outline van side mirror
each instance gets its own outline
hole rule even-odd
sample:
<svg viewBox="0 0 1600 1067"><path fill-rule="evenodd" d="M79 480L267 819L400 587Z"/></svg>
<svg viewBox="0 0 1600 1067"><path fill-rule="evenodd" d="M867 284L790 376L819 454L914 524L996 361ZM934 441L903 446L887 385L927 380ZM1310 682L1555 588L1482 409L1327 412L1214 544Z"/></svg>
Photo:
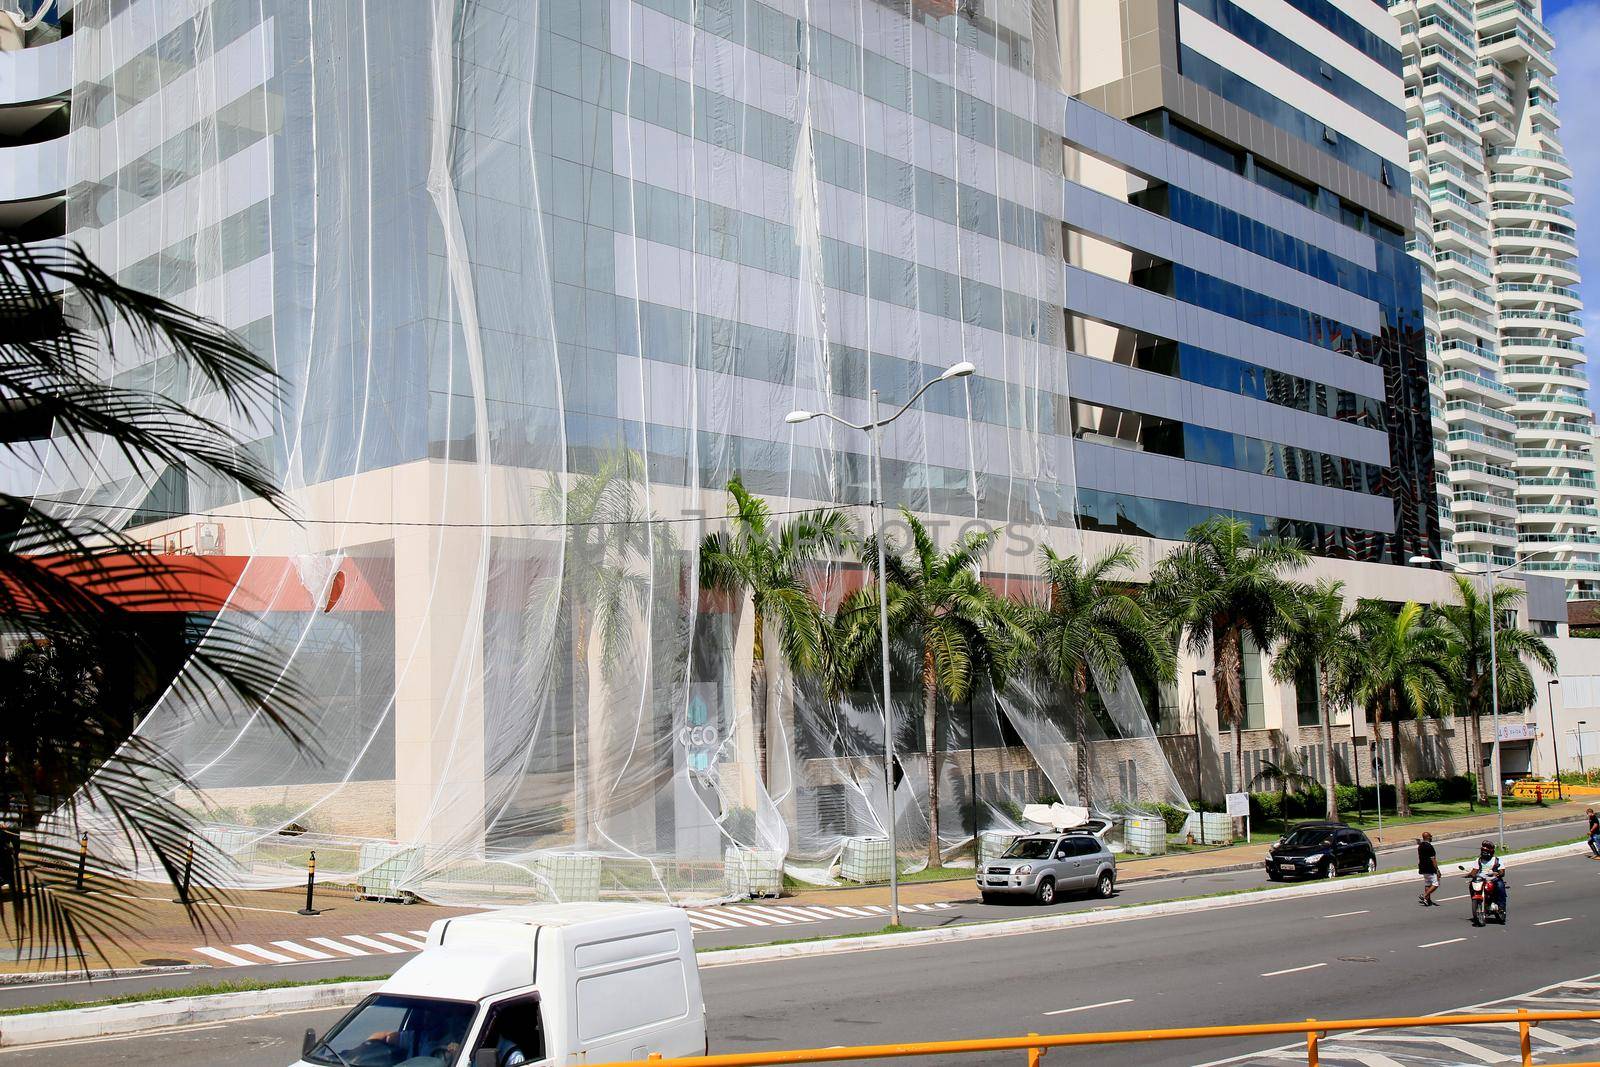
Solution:
<svg viewBox="0 0 1600 1067"><path fill-rule="evenodd" d="M311 1055L318 1043L315 1029L307 1028L304 1033L303 1037L301 1059L309 1059Z"/></svg>
<svg viewBox="0 0 1600 1067"><path fill-rule="evenodd" d="M496 1048L483 1048L475 1051L472 1061L472 1067L499 1067Z"/></svg>

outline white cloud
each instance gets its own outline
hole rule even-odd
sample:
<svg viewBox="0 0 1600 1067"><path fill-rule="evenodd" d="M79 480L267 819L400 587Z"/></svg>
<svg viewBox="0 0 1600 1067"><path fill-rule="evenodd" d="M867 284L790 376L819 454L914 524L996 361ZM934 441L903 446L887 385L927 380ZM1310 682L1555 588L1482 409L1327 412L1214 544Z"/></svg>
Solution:
<svg viewBox="0 0 1600 1067"><path fill-rule="evenodd" d="M1563 146L1572 163L1579 246L1596 253L1585 258L1594 264L1591 270L1600 270L1600 0L1577 0L1551 17L1551 27L1557 42L1556 56ZM1585 320L1592 344L1600 344L1600 285L1595 285L1585 306Z"/></svg>

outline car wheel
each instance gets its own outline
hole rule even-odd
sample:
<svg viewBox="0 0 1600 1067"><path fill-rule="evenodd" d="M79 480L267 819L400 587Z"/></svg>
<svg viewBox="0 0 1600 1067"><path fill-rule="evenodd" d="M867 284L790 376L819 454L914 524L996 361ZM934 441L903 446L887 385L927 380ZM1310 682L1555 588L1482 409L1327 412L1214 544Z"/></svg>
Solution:
<svg viewBox="0 0 1600 1067"><path fill-rule="evenodd" d="M1269 871L1267 874L1269 881L1276 882L1282 882L1284 879L1280 873L1273 871Z"/></svg>
<svg viewBox="0 0 1600 1067"><path fill-rule="evenodd" d="M1095 892L1097 897L1101 899L1110 899L1114 892L1114 878L1111 872L1102 872L1097 880Z"/></svg>
<svg viewBox="0 0 1600 1067"><path fill-rule="evenodd" d="M997 903L997 896L994 894L986 892L981 892L981 900L983 904L992 905Z"/></svg>
<svg viewBox="0 0 1600 1067"><path fill-rule="evenodd" d="M1338 872L1335 864L1331 859L1325 864L1321 873L1323 878L1331 880L1337 877Z"/></svg>
<svg viewBox="0 0 1600 1067"><path fill-rule="evenodd" d="M1054 903L1056 892L1054 879L1047 876L1041 880L1035 892L1035 900L1041 905L1050 905Z"/></svg>

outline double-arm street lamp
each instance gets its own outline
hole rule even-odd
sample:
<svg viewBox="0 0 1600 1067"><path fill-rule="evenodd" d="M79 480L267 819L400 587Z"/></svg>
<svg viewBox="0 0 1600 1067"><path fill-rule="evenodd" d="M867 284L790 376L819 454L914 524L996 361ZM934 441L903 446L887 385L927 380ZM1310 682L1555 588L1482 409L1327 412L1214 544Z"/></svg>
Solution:
<svg viewBox="0 0 1600 1067"><path fill-rule="evenodd" d="M1560 778L1559 757L1559 750L1553 699L1554 688L1560 684L1559 680L1555 678L1547 679L1547 700L1551 726L1551 736L1554 778L1557 785L1557 800L1563 799L1563 792Z"/></svg>
<svg viewBox="0 0 1600 1067"><path fill-rule="evenodd" d="M1485 565L1481 568L1469 570L1459 565L1442 561L1423 555L1413 555L1409 562L1415 565L1439 565L1466 574L1483 576L1486 580L1486 596L1489 625L1492 713L1494 721L1494 735L1492 743L1492 771L1494 775L1497 819L1497 841L1499 849L1504 850L1503 784L1501 775L1499 710L1498 693L1496 623L1493 597L1497 579L1502 575L1514 570L1526 561L1519 554L1513 563L1496 568ZM1473 740L1481 745L1481 737Z"/></svg>
<svg viewBox="0 0 1600 1067"><path fill-rule="evenodd" d="M868 421L862 424L851 423L827 412L793 410L786 415L785 422L794 426L820 417L868 434L871 453L879 610L884 730L884 767L887 815L886 819L889 856L890 926L899 926L898 867L895 824L896 820L895 787L893 770L895 754L890 678L890 662L886 586L884 495L882 472L882 430L908 411L934 384L973 375L975 368L971 362L963 361L948 368L936 378L926 382L896 411L885 419L879 417L879 391L875 388L870 391Z"/></svg>

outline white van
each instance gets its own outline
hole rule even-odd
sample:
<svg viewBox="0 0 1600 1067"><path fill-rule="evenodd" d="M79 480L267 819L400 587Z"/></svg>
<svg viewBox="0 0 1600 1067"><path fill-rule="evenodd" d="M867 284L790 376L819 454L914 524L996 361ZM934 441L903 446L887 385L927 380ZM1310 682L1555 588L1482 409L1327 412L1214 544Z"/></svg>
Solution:
<svg viewBox="0 0 1600 1067"><path fill-rule="evenodd" d="M688 916L680 909L642 903L541 904L434 922L425 949L321 1037L308 1030L299 1067L523 1067L639 1060L654 1052L673 1057L708 1053L704 1008Z"/></svg>

